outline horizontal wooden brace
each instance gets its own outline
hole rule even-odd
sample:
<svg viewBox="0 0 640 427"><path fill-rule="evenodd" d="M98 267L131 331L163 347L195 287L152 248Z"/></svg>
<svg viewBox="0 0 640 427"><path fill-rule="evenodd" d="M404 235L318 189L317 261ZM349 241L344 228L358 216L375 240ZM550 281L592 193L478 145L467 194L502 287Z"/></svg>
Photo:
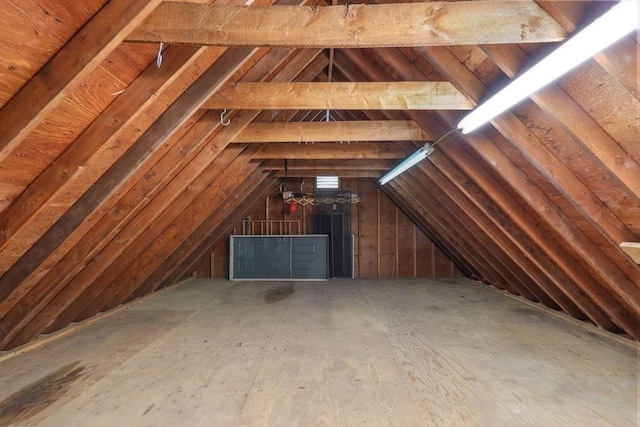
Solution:
<svg viewBox="0 0 640 427"><path fill-rule="evenodd" d="M286 159L290 160L297 159L398 159L405 158L406 154L394 143L379 142L381 143L334 143L312 144L280 143L267 144L262 150L253 156L254 159Z"/></svg>
<svg viewBox="0 0 640 427"><path fill-rule="evenodd" d="M327 82L259 83L241 82L224 86L207 101L203 108L215 109L304 110L324 109L357 110L470 110L474 105L449 82Z"/></svg>
<svg viewBox="0 0 640 427"><path fill-rule="evenodd" d="M376 171L385 172L392 168L398 163L397 160L373 159L346 159L348 160L333 159L329 160L325 159L308 160L302 159L297 159L288 163L286 170L290 173L295 173L298 171L315 170L332 171L334 175L340 171ZM265 170L274 171L285 171L285 164L284 159L275 159L266 163Z"/></svg>
<svg viewBox="0 0 640 427"><path fill-rule="evenodd" d="M280 178L284 177L291 178L311 178L319 176L337 176L343 178L380 178L383 173L382 171L370 170L352 170L350 171L338 169L331 170L321 169L310 169L306 170L301 170L289 171L286 173L283 171L279 171L274 174L274 176Z"/></svg>
<svg viewBox="0 0 640 427"><path fill-rule="evenodd" d="M175 2L165 2L128 37L128 41L230 46L270 46L308 48L355 48L450 45L501 44L557 42L566 38L566 31L533 1L460 1L456 2L425 2L386 4L357 4L320 7L302 6L224 6Z"/></svg>
<svg viewBox="0 0 640 427"><path fill-rule="evenodd" d="M251 123L232 141L238 143L294 142L328 142L351 141L411 141L426 140L425 132L412 120L372 120L370 121L341 121L299 122L279 122Z"/></svg>

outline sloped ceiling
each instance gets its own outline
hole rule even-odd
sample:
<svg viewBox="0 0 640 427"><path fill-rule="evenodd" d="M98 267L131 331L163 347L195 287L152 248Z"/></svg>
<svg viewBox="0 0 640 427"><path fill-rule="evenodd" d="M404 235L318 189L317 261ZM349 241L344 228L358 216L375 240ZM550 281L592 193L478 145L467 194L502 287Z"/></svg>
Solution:
<svg viewBox="0 0 640 427"><path fill-rule="evenodd" d="M346 49L221 46L164 43L160 69L156 65L159 43L131 42L126 39L163 7L161 0L86 0L78 3L56 0L6 0L0 4L0 295L0 349L8 349L158 289L181 276L195 255L213 247L259 198L273 189L285 158L298 158L311 164L306 173L331 172L345 176L376 177L425 142L398 142L290 144L283 149L262 144L232 142L249 123L322 121L325 110L228 110L229 126L221 126L220 110L203 109L208 99L233 82L326 82L331 75L331 82L450 82L470 105L476 105L552 48L556 41L584 26L613 3L548 1L518 2L534 11L546 26L520 24L521 45L486 38L492 28L482 24L464 35L483 44ZM640 337L640 268L618 245L640 241L640 145L638 137L638 37L633 34L468 137L454 134L439 144L434 154L382 189L466 271L479 280L636 340ZM331 120L413 120L431 141L453 128L466 111L446 110L331 110ZM459 2L480 18L500 14L509 2ZM528 33L547 35L550 42L528 42ZM244 4L232 0L215 2L215 6ZM315 41L317 33L309 32L305 39Z"/></svg>

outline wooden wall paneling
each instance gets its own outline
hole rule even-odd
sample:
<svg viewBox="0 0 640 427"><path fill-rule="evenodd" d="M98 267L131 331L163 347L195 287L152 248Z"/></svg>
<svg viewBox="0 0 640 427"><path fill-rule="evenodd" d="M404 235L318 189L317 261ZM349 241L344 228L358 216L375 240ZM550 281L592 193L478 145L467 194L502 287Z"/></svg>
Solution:
<svg viewBox="0 0 640 427"><path fill-rule="evenodd" d="M377 191L378 211L378 278L391 278L398 277L397 268L397 247L396 208L392 201L376 187Z"/></svg>
<svg viewBox="0 0 640 427"><path fill-rule="evenodd" d="M417 234L422 234L408 217L394 203L393 206L395 212L396 244L396 273L399 278L435 277L435 275L417 275L417 270L418 256L420 259L420 263L429 264L428 260L424 258L422 253L418 254L420 246L417 243Z"/></svg>
<svg viewBox="0 0 640 427"><path fill-rule="evenodd" d="M453 260L463 273L468 277L481 280L482 276L477 269L472 266L455 246L451 245L446 239L433 228L429 229L425 218L406 200L401 196L394 187L385 185L381 188L385 193L412 222L415 229L414 236L414 244L416 251L414 255L415 269L415 274L420 277L429 277L433 276L435 269L433 261L434 252L433 247L443 253L448 259Z"/></svg>
<svg viewBox="0 0 640 427"><path fill-rule="evenodd" d="M358 266L359 278L374 278L378 277L378 253L379 249L378 244L378 191L375 185L368 180L363 180L360 184L359 192L360 204L358 213L359 217L358 225L359 235L358 244L359 262Z"/></svg>
<svg viewBox="0 0 640 427"><path fill-rule="evenodd" d="M227 238L237 220L237 215L245 216L255 203L255 197L262 198L273 185L273 181L269 180L267 175L258 166L253 172L246 176L242 182L231 192L221 204L211 211L210 215L177 246L166 260L140 282L138 286L127 297L124 301L129 301L143 296L156 290L172 284L188 275L199 258L204 258L204 254L209 256L213 247L223 240ZM222 267L227 271L229 266L223 263Z"/></svg>
<svg viewBox="0 0 640 427"><path fill-rule="evenodd" d="M227 51L147 130L126 153L115 162L84 194L0 279L0 284L8 284L0 287L4 292L1 296L5 297L12 291L42 264L46 262L48 268L41 267L38 274L43 274L62 258L66 253L117 200L167 151L171 148L170 144L163 144L185 124L210 93L220 86L235 70L243 64L254 51L249 49Z"/></svg>
<svg viewBox="0 0 640 427"><path fill-rule="evenodd" d="M441 241L446 242L453 247L455 251L461 254L463 258L473 266L474 270L478 271L490 284L499 289L508 291L509 293L519 294L497 268L498 267L485 259L484 247L472 246L475 241L475 237L466 235L466 230L462 228L456 229L451 227L448 223L449 218L443 218L438 214L432 205L428 208L424 205L424 201L419 200L413 190L404 178L399 178L389 183L413 208L417 210L422 218L427 222L430 229L434 230L443 237Z"/></svg>
<svg viewBox="0 0 640 427"><path fill-rule="evenodd" d="M472 246L473 236L468 237L460 233L466 233L465 229L456 229L448 228L447 222L449 218L444 218L435 213L433 206L425 205L425 201L420 199L412 190L406 179L402 178L390 182L392 188L414 209L415 209L426 224L428 228L441 237L440 242L447 246L451 252L460 253L464 260L471 264L474 270L479 272L485 279L499 289L507 290L511 293L517 293L507 280L503 276L496 266L488 262L484 256L483 250ZM434 259L431 260L429 269L435 271Z"/></svg>
<svg viewBox="0 0 640 427"><path fill-rule="evenodd" d="M557 307L547 295L538 291L538 286L526 270L519 265L516 260L511 258L509 252L499 244L492 228L485 229L482 216L473 211L465 211L453 197L458 195L455 190L450 188L450 184L446 186L446 191L441 186L442 182L437 183L420 168L420 170L409 170L404 179L411 182L420 193L419 197L425 200L425 204L431 205L443 215L447 212L450 217L447 221L450 226L462 230L466 230L466 235L472 236L475 247L483 248L485 259L501 271L503 276L518 294L530 300L550 302L556 309Z"/></svg>
<svg viewBox="0 0 640 427"><path fill-rule="evenodd" d="M618 182L622 189L632 197L636 204L640 204L640 187L637 180L640 175L640 165L575 101L558 85L548 85L531 96L532 101L547 113L590 155L594 162L607 170ZM609 214L611 226L600 219L603 214L603 203L598 201L589 189L581 182L548 151L540 141L536 140L527 145L520 145L522 138L517 138L518 145L524 155L537 160L540 155L547 157L536 167L541 171L550 171L544 176L549 176L551 170L555 173L564 172L565 176L555 177L560 188L567 188L566 192L571 193L571 197L567 196L578 207L597 225L603 223L602 227L605 235L616 233L617 244L625 238L619 235L630 234L616 218ZM502 71L512 78L531 60L519 46L491 46L482 48ZM515 116L511 116L502 120L496 120L495 124L504 135L523 134L517 128L521 123L516 123ZM599 212L599 221L593 221L594 212ZM572 198L579 195L583 197L576 199ZM532 150L534 144L537 150Z"/></svg>
<svg viewBox="0 0 640 427"><path fill-rule="evenodd" d="M391 78L383 72L380 67L375 66L370 62L370 58L366 58L361 51L356 51L351 50L336 54L335 63L339 69L353 80L364 80L368 78L386 81ZM403 116L390 111L385 111L382 116L388 119L398 119ZM415 112L406 112L412 119L420 122L424 121L422 115L415 114ZM369 117L373 119L379 119L378 115L373 112L366 112ZM428 127L423 126L423 129L432 137L435 135ZM366 71L366 76L358 69L353 64L355 63L361 69ZM414 80L425 80L422 77Z"/></svg>
<svg viewBox="0 0 640 427"><path fill-rule="evenodd" d="M466 136L467 144L487 160L504 178L512 187L513 191L517 192L554 231L554 237L567 248L579 254L573 261L569 261L569 268L575 270L568 276L575 278L574 274L578 263L582 260L586 261L589 268L597 274L595 278L586 272L585 282L594 284L596 289L581 282L581 290L593 289L597 295L591 294L591 299L599 305L604 307L611 296L615 297L620 304L609 305L616 315L612 318L626 323L630 320L624 314L624 310L636 317L637 313L633 307L636 303L629 300L625 302L624 298L632 298L633 289L630 285L630 280L620 270L616 273L617 267L610 262L584 233L568 220L565 214L557 209L555 204L543 193L536 187L532 185L527 176L507 157L492 144L488 138L480 135ZM558 262L567 255L560 255L560 259L553 255L553 261ZM518 217L517 213L508 210L510 217ZM559 248L553 246L549 251L557 253ZM617 290L623 288L625 292L622 297ZM546 245L544 241L537 240L538 244ZM577 273L584 277L585 273ZM602 289L603 284L607 290Z"/></svg>
<svg viewBox="0 0 640 427"><path fill-rule="evenodd" d="M295 56L276 78L277 79L290 79L298 74L301 68L304 69L305 66L311 62L318 52L316 51L304 51ZM240 112L233 120L230 126L223 128L217 138L227 144L237 133L241 131L244 126L254 118L258 114L255 112ZM268 66L265 70L270 70Z"/></svg>
<svg viewBox="0 0 640 427"><path fill-rule="evenodd" d="M138 115L151 103L202 53L202 49L181 46L168 48L164 53L166 61L165 66L159 69L154 63L148 67L138 80L134 81L72 144L21 193L7 209L0 214L0 252L5 249L10 239L31 223L37 223L39 228L49 228L59 217L51 215L50 205L54 197L64 191L72 180L79 179L79 170L93 156L100 157L113 142L121 129L131 124ZM109 166L106 162L96 163L90 166L96 169L97 174ZM86 190L93 182L87 179L82 188ZM46 207L46 215L42 215ZM0 268L9 268L5 265ZM46 217L38 220L42 216Z"/></svg>
<svg viewBox="0 0 640 427"><path fill-rule="evenodd" d="M640 47L632 36L627 36L600 53L595 55L595 60L630 93L637 99L640 99L638 90L640 80L638 72L638 58L640 58Z"/></svg>
<svg viewBox="0 0 640 427"><path fill-rule="evenodd" d="M611 319L617 319L617 323L622 322L630 326L627 312L616 304L610 304L610 295L602 289L600 284L596 281L580 266L576 264L575 258L571 258L565 251L559 248L557 244L549 244L549 236L544 236L535 225L526 220L524 224L520 222L520 226L524 228L530 236L540 236L533 239L537 245L544 247L545 252L552 254L554 262L562 262L564 270L568 276L574 278L579 277L581 280L581 288L587 290L592 300L598 302L599 305L605 305L616 314ZM465 147L471 145L478 154L502 176L503 176L506 182L513 186L514 181L520 182L517 186L518 189L526 189L531 183L523 176L521 183L518 178L504 175L503 165L508 165L512 162L503 156L499 159L488 157L486 150L475 149L475 146L493 148L492 144L488 141L481 141L467 138L471 143L464 143ZM476 175L477 169L477 164L468 162L462 167L468 175L471 170L474 181L479 182L487 183L486 178L484 174ZM522 220L522 210L518 203L509 201L509 197L500 201L512 204L513 207L505 210L511 217L519 220L518 222ZM443 134L447 131L432 121L425 121L415 117L409 116L417 122L428 126L433 129L440 129L439 134ZM492 183L483 189L487 195L496 190ZM530 206L535 209L539 209L542 204L538 202L532 204L529 200ZM470 76L469 84L474 85L478 83L474 76ZM451 142L447 142L442 148L446 152L451 144ZM512 170L515 175L523 175L519 170ZM453 117L449 117L449 123L457 123ZM580 296L576 296L576 304L580 306ZM562 241L562 236L557 233L555 239ZM599 298L605 298L606 303L601 303ZM456 158L453 156L449 158L456 163ZM593 298L594 292L600 297ZM606 320L601 318L601 324ZM459 75L468 75L463 72ZM523 195L518 191L514 191L518 194ZM467 160L463 155L462 160ZM581 307L584 313L585 307ZM609 312L610 317L613 313ZM499 171L496 167L500 167Z"/></svg>
<svg viewBox="0 0 640 427"><path fill-rule="evenodd" d="M187 275L198 258L208 256L214 248L224 246L227 256L223 258L221 267L226 274L216 276L228 278L228 236L239 218L245 217L249 211L273 189L277 182L264 173L254 173L246 179L212 215L174 251L170 258L139 286L129 299L140 297L151 290L162 288L176 282Z"/></svg>
<svg viewBox="0 0 640 427"><path fill-rule="evenodd" d="M414 233L414 240L416 248L415 271L415 275L425 275L428 277L436 277L436 252L439 252L434 243L430 240L422 233Z"/></svg>
<svg viewBox="0 0 640 427"><path fill-rule="evenodd" d="M366 57L359 51L347 51L345 56L338 57L336 63L343 72L347 72L350 78L369 78L383 80L387 80L390 78L385 73L381 71L380 67L374 67ZM420 115L410 111L405 113L416 121L422 124L426 132L431 135L438 135L438 133L434 133L430 127L433 127L430 120L425 120L425 115ZM345 63L347 59L355 63L361 69L366 70L367 77L360 75L359 71L355 69L352 65ZM415 73L411 80L424 80L424 76ZM398 118L391 112L385 110L384 115L388 118ZM425 121L428 126L425 126ZM381 50L386 51L386 49Z"/></svg>
<svg viewBox="0 0 640 427"><path fill-rule="evenodd" d="M162 0L136 0L128 2L109 2L62 48L49 60L27 84L0 109L0 159L4 159L46 116L75 87L117 47L132 30L160 4Z"/></svg>

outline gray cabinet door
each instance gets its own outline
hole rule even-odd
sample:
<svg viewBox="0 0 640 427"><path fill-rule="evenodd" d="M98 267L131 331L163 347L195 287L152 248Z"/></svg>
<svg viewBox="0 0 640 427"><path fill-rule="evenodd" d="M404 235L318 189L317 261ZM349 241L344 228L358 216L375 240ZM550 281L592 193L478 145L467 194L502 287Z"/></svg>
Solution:
<svg viewBox="0 0 640 427"><path fill-rule="evenodd" d="M267 279L290 278L291 274L290 249L290 238L254 237L233 238L233 274L232 278L239 279Z"/></svg>
<svg viewBox="0 0 640 427"><path fill-rule="evenodd" d="M231 236L230 276L231 280L253 279L257 280L272 279L279 279L283 280L294 279L311 280L326 279L328 271L327 260L327 236L321 235L297 236Z"/></svg>
<svg viewBox="0 0 640 427"><path fill-rule="evenodd" d="M292 278L303 279L322 279L327 278L327 236L298 236L292 239L291 255L292 273Z"/></svg>

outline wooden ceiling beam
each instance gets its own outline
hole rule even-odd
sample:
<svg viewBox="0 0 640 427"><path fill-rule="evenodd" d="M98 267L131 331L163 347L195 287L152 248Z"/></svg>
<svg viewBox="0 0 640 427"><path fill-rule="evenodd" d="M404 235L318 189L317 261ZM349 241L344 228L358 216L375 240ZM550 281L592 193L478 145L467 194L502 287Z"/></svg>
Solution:
<svg viewBox="0 0 640 427"><path fill-rule="evenodd" d="M129 34L136 27L160 4L162 0L134 0L130 1L110 1L68 41L38 72L25 86L0 109L0 161L6 158L78 84L82 82Z"/></svg>
<svg viewBox="0 0 640 427"><path fill-rule="evenodd" d="M387 120L385 121L341 121L299 122L280 122L260 123L254 122L248 125L232 142L238 143L292 142L327 142L350 141L416 141L425 140L425 133L414 121L405 121Z"/></svg>
<svg viewBox="0 0 640 427"><path fill-rule="evenodd" d="M300 159L288 164L288 171L291 173L296 173L296 171L313 170L333 170L356 171L387 171L392 168L397 164L397 160L351 159L332 159L320 160L314 159L310 160ZM265 166L265 170L285 171L284 159L279 160L271 160Z"/></svg>
<svg viewBox="0 0 640 427"><path fill-rule="evenodd" d="M264 110L273 109L320 110L328 109L335 110L466 110L473 108L473 104L448 82L345 82L252 83L248 82L227 85L217 92L204 104L203 108L216 109L253 109Z"/></svg>
<svg viewBox="0 0 640 427"><path fill-rule="evenodd" d="M461 1L453 2L404 3L379 5L359 4L319 7L298 6L252 7L219 6L214 4L184 4L165 2L128 37L127 41L230 46L271 46L307 48L356 48L440 45L472 45L490 43L540 43L562 41L566 36L565 30L534 2Z"/></svg>
<svg viewBox="0 0 640 427"><path fill-rule="evenodd" d="M368 143L334 143L312 144L278 143L273 143L267 144L253 157L256 159L286 159L290 160L305 159L328 159L332 160L347 159L402 159L406 157L405 153L394 143Z"/></svg>
<svg viewBox="0 0 640 427"><path fill-rule="evenodd" d="M337 176L341 178L380 178L384 172L377 170L344 170L340 168L333 169L304 169L286 172L280 171L275 172L274 177L281 178L314 178L318 176Z"/></svg>

